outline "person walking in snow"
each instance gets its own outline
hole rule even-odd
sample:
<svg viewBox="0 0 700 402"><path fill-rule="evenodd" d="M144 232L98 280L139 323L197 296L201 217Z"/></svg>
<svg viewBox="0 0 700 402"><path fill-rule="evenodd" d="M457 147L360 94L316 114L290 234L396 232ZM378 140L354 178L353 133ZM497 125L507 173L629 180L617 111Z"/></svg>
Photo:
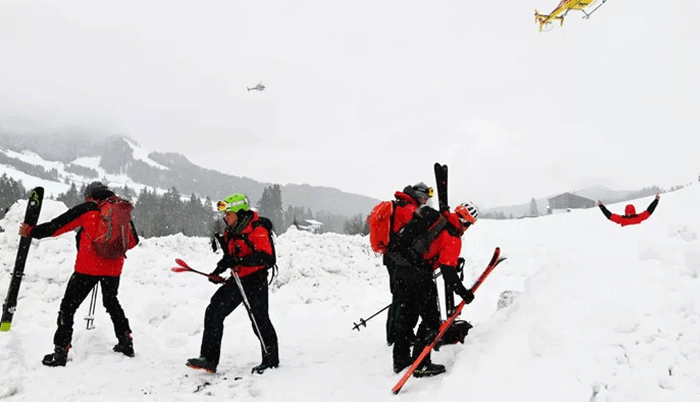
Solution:
<svg viewBox="0 0 700 402"><path fill-rule="evenodd" d="M413 247L421 252L421 263L411 268L402 267L395 272L395 299L397 303L395 318L395 339L393 353L394 371L398 373L413 363L427 345L435 338L441 324L440 315L436 302L437 296L437 288L433 279L433 270L440 269L445 282L449 284L452 290L468 304L474 300L474 294L463 285L457 274L457 269L462 246L461 237L468 228L475 223L479 215L476 206L468 202L459 205L453 212L446 211L441 214L427 205L418 209L415 220L426 219L434 223L430 225L427 235L420 238L424 245L417 248L415 242ZM432 363L429 353L414 372L414 376L419 377L436 375L445 372L445 366ZM412 352L410 337L419 317L421 318ZM411 221L406 228L413 226Z"/></svg>
<svg viewBox="0 0 700 402"><path fill-rule="evenodd" d="M599 199L598 201L598 206L606 217L610 220L621 225L623 227L629 225L638 224L649 218L657 206L661 195L657 193L654 200L650 204L645 211L637 215L634 205L630 204L626 205L625 210L625 215L612 214Z"/></svg>
<svg viewBox="0 0 700 402"><path fill-rule="evenodd" d="M274 266L276 258L271 235L271 225L267 225L268 220L259 216L255 211L249 209L249 199L243 194L235 193L218 202L217 206L219 210L224 212L224 220L226 224L223 240L225 245L224 256L217 264L216 269L209 275L218 276L231 268L240 279L244 294L242 294L234 277L213 282L222 285L213 295L205 312L203 334L199 357L188 359L186 365L192 368L201 369L214 373L220 361L220 354L225 318L235 310L246 298L249 303L253 330L261 341L262 362L251 370L261 375L266 369L278 367L279 363L277 335L268 315L268 268Z"/></svg>
<svg viewBox="0 0 700 402"><path fill-rule="evenodd" d="M87 186L84 192L85 201L48 222L33 227L22 223L19 232L21 236L37 239L60 235L78 228L76 238L78 250L73 274L69 280L58 312L57 329L54 335L54 351L43 358L42 363L47 366L66 366L67 355L71 345L75 312L98 282L102 290L103 305L110 316L114 326L114 331L118 341L113 350L130 357L134 356L133 342L129 322L121 306L117 296L125 255L115 258L105 258L97 252L92 239L96 239L101 218L98 203L115 195L107 186L99 182L93 182ZM135 247L140 241L134 225L130 220L126 240L128 249Z"/></svg>
<svg viewBox="0 0 700 402"><path fill-rule="evenodd" d="M383 263L386 267L389 275L390 290L392 294L392 303L389 308L387 316L386 331L386 337L388 345L392 345L394 341L393 323L396 303L395 302L395 291L394 272L402 266L416 264L415 259L409 254L409 250L403 245L407 243L404 238L415 236L415 233L404 233L403 228L412 218L417 209L427 203L430 198L434 195L434 191L432 187L428 187L425 183L420 182L412 186L407 186L401 191L396 191L393 197L395 197L391 228L393 240L388 246L386 251L383 256ZM397 239L400 235L403 239Z"/></svg>

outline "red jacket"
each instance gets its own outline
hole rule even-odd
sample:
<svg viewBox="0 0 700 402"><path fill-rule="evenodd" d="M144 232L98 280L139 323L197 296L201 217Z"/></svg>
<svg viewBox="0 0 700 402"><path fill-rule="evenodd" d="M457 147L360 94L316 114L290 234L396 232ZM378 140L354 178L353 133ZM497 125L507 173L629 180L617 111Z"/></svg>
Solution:
<svg viewBox="0 0 700 402"><path fill-rule="evenodd" d="M416 200L403 192L397 191L394 196L398 202L396 204L393 215L392 231L396 233L407 223L412 219L415 212L419 206Z"/></svg>
<svg viewBox="0 0 700 402"><path fill-rule="evenodd" d="M88 201L72 208L50 221L31 228L29 233L30 237L39 239L49 237L55 237L76 229L80 229L77 236L78 248L74 270L79 273L96 276L120 276L123 269L124 257L111 259L100 256L96 253L91 239L96 237L98 224L101 219L99 209L96 202ZM132 222L129 234L129 249L135 247L139 240Z"/></svg>
<svg viewBox="0 0 700 402"><path fill-rule="evenodd" d="M599 206L601 210L608 219L623 226L638 224L650 217L658 204L658 199L654 199L647 209L641 213L637 215L634 205L630 204L626 205L625 210L625 215L621 216L621 215L611 213L604 205L600 204Z"/></svg>
<svg viewBox="0 0 700 402"><path fill-rule="evenodd" d="M225 231L224 238L228 247L228 255L222 260L229 260L230 268L235 268L241 278L261 270L266 269L271 266L274 256L273 246L270 239L270 233L265 227L258 223L259 217L256 211L248 211L247 213L253 215L247 225L238 233L234 233L230 230Z"/></svg>
<svg viewBox="0 0 700 402"><path fill-rule="evenodd" d="M456 269L458 263L458 259L461 253L462 243L461 236L466 229L460 221L457 215L448 211L443 213L443 217L449 222L446 228L440 232L432 242L428 250L424 255L424 259L431 264L434 270L442 266L448 266Z"/></svg>

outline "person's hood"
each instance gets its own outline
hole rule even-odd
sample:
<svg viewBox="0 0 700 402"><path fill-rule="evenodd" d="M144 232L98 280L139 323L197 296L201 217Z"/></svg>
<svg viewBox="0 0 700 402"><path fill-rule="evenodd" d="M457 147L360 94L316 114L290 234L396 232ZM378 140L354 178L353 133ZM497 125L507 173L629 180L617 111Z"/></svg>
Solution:
<svg viewBox="0 0 700 402"><path fill-rule="evenodd" d="M398 191L396 191L394 195L396 199L401 201L405 201L417 206L420 205L418 201L415 198L404 192Z"/></svg>
<svg viewBox="0 0 700 402"><path fill-rule="evenodd" d="M630 204L627 204L625 208L625 215L629 216L634 215L636 215L636 211L634 205Z"/></svg>
<svg viewBox="0 0 700 402"><path fill-rule="evenodd" d="M468 228L469 227L464 225L457 214L453 212L447 211L443 213L443 217L453 226L459 230L459 232L460 238Z"/></svg>

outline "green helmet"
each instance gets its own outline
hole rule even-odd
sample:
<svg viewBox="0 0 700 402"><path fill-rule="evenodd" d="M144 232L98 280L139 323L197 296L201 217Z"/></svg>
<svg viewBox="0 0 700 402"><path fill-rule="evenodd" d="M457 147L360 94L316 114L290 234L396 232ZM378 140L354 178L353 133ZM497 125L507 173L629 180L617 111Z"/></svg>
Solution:
<svg viewBox="0 0 700 402"><path fill-rule="evenodd" d="M231 212L237 212L241 210L249 210L249 201L247 197L243 194L239 193L234 193L225 198L223 201L218 201L217 206L218 210L222 211Z"/></svg>

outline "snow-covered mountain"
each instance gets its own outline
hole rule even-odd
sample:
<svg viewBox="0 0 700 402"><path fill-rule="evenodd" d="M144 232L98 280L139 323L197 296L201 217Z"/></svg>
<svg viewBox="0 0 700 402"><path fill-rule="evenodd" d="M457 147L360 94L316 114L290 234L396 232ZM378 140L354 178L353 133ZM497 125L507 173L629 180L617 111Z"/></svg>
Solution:
<svg viewBox="0 0 700 402"><path fill-rule="evenodd" d="M697 207L700 184L663 195L655 213L643 224L622 228L606 219L597 208L525 220L481 220L464 235L465 283L470 284L480 275L496 245L508 257L479 288L475 301L464 309L463 317L475 325L463 345L444 346L432 359L447 366L447 374L430 378L411 378L398 397L389 391L400 377L392 371L391 350L384 342L384 313L369 321L360 332L351 330L354 323L390 303L386 271L364 237L332 234L314 235L292 229L277 238L279 273L271 288L270 314L280 340L281 367L257 376L249 371L260 359L259 346L242 305L226 320L220 370L215 376L185 368L186 359L198 355L205 308L216 287L198 275L169 271L179 256L196 268L209 271L220 257L212 252L207 239L178 236L146 239L129 254L121 281L120 298L134 331L136 357L128 358L110 350L116 341L105 309L98 305L94 330L84 329L89 299L78 310L72 348L67 367L49 368L41 364L42 355L51 352L56 313L74 262L75 248L72 235L33 242L11 331L0 334L0 400L11 402L48 400L73 401L199 401L204 400L307 401L437 401L625 402L700 401L700 211ZM14 229L0 234L0 298L5 297L19 237ZM26 204L20 200L0 223L5 228L18 227ZM48 200L39 221L44 221L66 210L62 204ZM499 297L506 290L518 295L511 305L498 309ZM639 211L651 200L646 198L634 201ZM612 212L623 211L623 203L607 205Z"/></svg>
<svg viewBox="0 0 700 402"><path fill-rule="evenodd" d="M175 187L184 195L195 194L202 198L209 197L216 199L222 197L222 186L225 182L226 192L237 191L247 194L254 204L259 200L265 188L273 184L202 168L192 163L183 155L175 153L164 153L144 149L136 141L124 136L97 136L72 132L47 135L16 135L0 132L0 171L17 180L22 180L25 187L44 186L48 195L54 195L67 190L72 181L78 185L100 179L115 187L126 185L139 191L143 187L165 190ZM378 200L362 195L347 193L334 188L297 184L281 185L284 205L310 208L313 212L325 211L331 214L349 217L359 214L367 215Z"/></svg>

